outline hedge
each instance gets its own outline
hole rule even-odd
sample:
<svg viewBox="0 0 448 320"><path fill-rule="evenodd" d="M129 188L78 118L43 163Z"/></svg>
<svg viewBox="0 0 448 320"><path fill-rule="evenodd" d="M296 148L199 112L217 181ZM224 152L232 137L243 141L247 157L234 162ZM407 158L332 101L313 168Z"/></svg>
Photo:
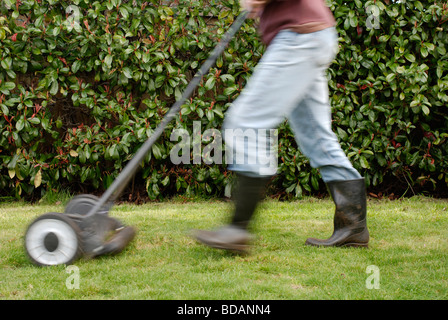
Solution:
<svg viewBox="0 0 448 320"><path fill-rule="evenodd" d="M3 0L0 9L0 198L38 199L48 192L85 192L101 194L119 174L128 161L149 136L238 14L240 9L237 0L222 1L62 0ZM334 128L345 152L365 178L370 192L406 196L423 192L438 196L448 195L447 101L448 75L447 37L448 5L440 1L405 1L386 3L379 1L346 1L334 0L327 3L335 14L339 34L340 52L328 71ZM177 143L170 137L174 129L183 129L192 134L194 125L200 124L201 133L220 128L227 108L241 91L265 49L258 36L255 21L249 20L203 80L193 96L157 142L123 196L127 200L136 201L146 198L157 200L172 196L222 196L230 194L233 176L222 163L174 164L170 159L170 152ZM304 195L318 195L326 191L318 170L310 167L308 160L300 153L286 121L279 129L279 173L271 180L270 195L284 199L299 198ZM209 143L203 139L202 148Z"/></svg>

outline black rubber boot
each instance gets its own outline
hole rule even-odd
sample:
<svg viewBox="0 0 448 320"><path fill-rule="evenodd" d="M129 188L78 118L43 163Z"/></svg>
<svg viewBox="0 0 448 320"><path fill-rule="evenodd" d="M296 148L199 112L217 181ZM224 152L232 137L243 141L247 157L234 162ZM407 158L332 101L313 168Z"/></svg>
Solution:
<svg viewBox="0 0 448 320"><path fill-rule="evenodd" d="M366 191L364 178L344 181L334 181L327 183L328 188L336 207L334 219L334 231L331 237L325 240L310 238L306 239L306 245L318 246L353 247L368 247L369 237L369 233L366 220Z"/></svg>
<svg viewBox="0 0 448 320"><path fill-rule="evenodd" d="M235 205L235 209L230 224L213 231L199 230L195 231L195 238L200 242L206 245L214 248L228 250L237 252L246 253L253 237L247 230L255 212L257 205L261 200L263 196L263 192L269 179L270 178L255 178L242 175L238 175L238 185L236 194L234 199Z"/></svg>
<svg viewBox="0 0 448 320"><path fill-rule="evenodd" d="M235 205L235 210L231 221L231 225L244 229L247 229L255 212L257 205L262 199L266 185L270 178L260 177L251 177L238 174L238 181L237 191L234 199Z"/></svg>

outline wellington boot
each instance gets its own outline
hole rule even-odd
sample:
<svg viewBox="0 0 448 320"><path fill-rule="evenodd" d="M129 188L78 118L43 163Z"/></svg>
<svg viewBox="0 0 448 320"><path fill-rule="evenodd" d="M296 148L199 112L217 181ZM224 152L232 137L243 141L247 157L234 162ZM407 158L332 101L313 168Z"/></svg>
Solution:
<svg viewBox="0 0 448 320"><path fill-rule="evenodd" d="M336 207L334 218L334 231L331 237L325 240L310 238L306 239L306 245L316 246L355 247L368 247L369 237L369 233L366 221L366 192L364 178L344 181L334 181L327 183L328 188Z"/></svg>
<svg viewBox="0 0 448 320"><path fill-rule="evenodd" d="M247 253L253 236L248 231L249 226L255 213L257 206L262 199L264 189L269 179L268 177L251 177L238 174L238 187L234 197L235 207L230 223L216 230L195 230L194 237L201 243L214 248L243 253Z"/></svg>
<svg viewBox="0 0 448 320"><path fill-rule="evenodd" d="M198 241L210 247L218 249L222 249L239 253L248 253L251 241L253 237L247 230L232 225L228 225L220 228L216 230L198 230L195 232L195 236Z"/></svg>

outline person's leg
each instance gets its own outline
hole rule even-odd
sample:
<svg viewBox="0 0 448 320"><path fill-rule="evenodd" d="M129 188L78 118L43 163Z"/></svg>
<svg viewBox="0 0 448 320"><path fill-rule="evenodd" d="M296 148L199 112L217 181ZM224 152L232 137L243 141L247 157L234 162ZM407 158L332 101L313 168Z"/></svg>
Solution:
<svg viewBox="0 0 448 320"><path fill-rule="evenodd" d="M325 80L322 78L317 80L315 85L310 89L309 94L294 111L290 118L290 125L294 132L298 144L301 150L310 160L311 166L319 169L323 179L328 188L336 207L334 217L334 230L332 236L325 240L310 238L306 239L306 245L321 246L345 246L368 247L369 235L366 222L366 193L364 180L358 172L351 164L341 148L336 136L331 130L331 120L329 106L325 97L327 98Z"/></svg>
<svg viewBox="0 0 448 320"><path fill-rule="evenodd" d="M275 174L275 170L263 165L260 160L265 160L266 155L273 155L275 151L269 143L269 139L261 133L276 129L283 120L290 116L305 97L309 96L310 89L314 88L317 81L321 81L324 72L335 53L335 45L327 44L322 44L322 33L334 34L334 30L331 29L309 34L300 34L287 30L280 32L266 51L244 89L240 95L227 111L223 127L224 138L226 145L226 160L230 170L251 176L267 176ZM323 98L328 103L328 90Z"/></svg>
<svg viewBox="0 0 448 320"><path fill-rule="evenodd" d="M254 214L268 180L277 170L277 154L272 142L275 137L269 136L292 111L303 98L312 84L321 67L317 61L326 52L320 49L313 34L298 34L291 31L282 31L274 40L265 53L244 90L233 104L227 113L224 125L224 137L226 144L226 159L229 169L237 173L238 183L235 197L235 210L229 225L215 231L197 231L196 236L197 240L207 245L217 248L233 250L244 250L250 237L246 230Z"/></svg>
<svg viewBox="0 0 448 320"><path fill-rule="evenodd" d="M353 167L346 155L342 149L336 135L332 130L331 123L331 107L329 101L329 97L327 81L322 71L309 88L307 94L294 110L288 118L289 124L293 132L300 150L310 161L310 165L314 168L318 168L325 183L330 181L360 179L361 175Z"/></svg>
<svg viewBox="0 0 448 320"><path fill-rule="evenodd" d="M308 90L307 94L290 115L289 122L294 133L299 147L303 154L309 158L311 166L319 169L321 175L329 190L336 207L334 218L334 233L329 239L323 240L308 238L305 244L317 246L357 246L368 247L369 235L366 222L366 193L364 180L356 169L352 165L342 149L331 127L331 111L327 82L323 69ZM334 37L330 32L321 32L318 39L322 44L331 42Z"/></svg>
<svg viewBox="0 0 448 320"><path fill-rule="evenodd" d="M214 230L197 230L195 234L196 239L202 243L214 248L229 250L237 252L246 252L252 239L252 237L248 230L257 206L262 199L266 183L270 179L267 177L259 177L247 176L237 173L238 182L236 191L234 194L234 202L235 208L229 224Z"/></svg>

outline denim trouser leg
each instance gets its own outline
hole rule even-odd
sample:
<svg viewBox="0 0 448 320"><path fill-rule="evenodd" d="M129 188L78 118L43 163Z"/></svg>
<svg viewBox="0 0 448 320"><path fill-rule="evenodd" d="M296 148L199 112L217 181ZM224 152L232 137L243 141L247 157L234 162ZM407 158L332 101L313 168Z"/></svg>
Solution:
<svg viewBox="0 0 448 320"><path fill-rule="evenodd" d="M309 158L311 166L319 169L324 181L348 180L361 178L360 174L355 170L341 148L336 136L331 129L331 111L329 103L327 80L324 73L335 56L337 48L337 38L335 29L331 28L310 34L300 34L287 30L281 31L269 46L256 68L246 87L227 112L224 124L224 138L226 143L226 160L230 170L253 176L265 176L274 174L275 170L266 170L266 161L255 161L259 158L265 160L266 156L276 154L269 142L273 141L269 135L257 134L259 131L275 129L287 118L294 133L298 144L303 154ZM245 144L233 143L237 130L245 136ZM235 157L228 159L227 154L243 153L245 161L236 161ZM249 137L252 130L259 139L253 139Z"/></svg>
<svg viewBox="0 0 448 320"><path fill-rule="evenodd" d="M354 169L340 146L336 136L331 128L331 112L328 97L327 81L325 75L321 74L309 89L306 96L293 111L289 118L289 123L294 133L297 142L302 153L309 158L311 167L318 168L325 182L357 179L361 178L360 174Z"/></svg>

